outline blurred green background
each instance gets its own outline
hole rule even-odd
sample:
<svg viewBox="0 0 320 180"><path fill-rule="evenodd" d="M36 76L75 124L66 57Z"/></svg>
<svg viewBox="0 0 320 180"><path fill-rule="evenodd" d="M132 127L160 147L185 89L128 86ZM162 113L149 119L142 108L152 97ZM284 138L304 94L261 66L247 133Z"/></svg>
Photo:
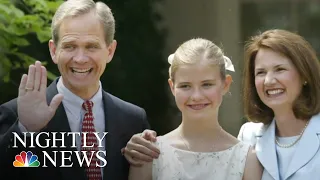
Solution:
<svg viewBox="0 0 320 180"><path fill-rule="evenodd" d="M231 95L226 96L222 105L219 117L222 125L233 135L237 135L240 127L246 120L243 116L243 112L241 96L241 76L243 53L243 45L248 38L258 32L273 28L280 28L297 32L308 40L319 53L320 49L320 1L277 0L153 0L103 0L112 10L116 20L116 32L115 39L119 42L114 58L108 66L101 80L104 89L114 95L142 107L146 110L150 124L159 134L163 134L175 128L181 121L180 114L169 90L167 82L168 76L168 69L167 56L174 51L182 42L194 37L203 37L211 40L221 47L234 63L237 72L231 74L234 81L231 88ZM52 63L47 44L50 37L50 24L53 14L57 7L62 1L46 0L0 0L0 104L17 97L20 79L23 73L27 73L28 66L36 60L42 61L50 72L48 84L59 74L57 67Z"/></svg>

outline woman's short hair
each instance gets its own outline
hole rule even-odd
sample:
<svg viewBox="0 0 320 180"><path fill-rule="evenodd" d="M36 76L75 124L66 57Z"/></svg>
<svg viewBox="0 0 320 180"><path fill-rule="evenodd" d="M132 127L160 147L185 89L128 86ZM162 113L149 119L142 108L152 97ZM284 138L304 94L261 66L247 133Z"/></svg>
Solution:
<svg viewBox="0 0 320 180"><path fill-rule="evenodd" d="M286 57L292 61L302 79L306 84L302 86L301 95L295 100L292 108L295 116L300 119L308 119L312 116L320 112L320 64L315 51L309 43L304 38L297 34L285 30L275 29L273 30L269 30L252 37L246 44L245 49L243 87L244 109L247 120L255 122L260 122L267 124L273 120L274 114L271 108L270 108L263 103L259 97L255 85L255 76L254 72L255 66L255 59L257 54L260 49L265 48L269 49Z"/></svg>

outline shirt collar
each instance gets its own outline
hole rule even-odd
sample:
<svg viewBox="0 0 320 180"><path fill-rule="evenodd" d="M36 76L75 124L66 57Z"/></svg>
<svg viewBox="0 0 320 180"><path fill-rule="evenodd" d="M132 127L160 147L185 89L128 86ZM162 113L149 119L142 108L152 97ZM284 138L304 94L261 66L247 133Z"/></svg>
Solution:
<svg viewBox="0 0 320 180"><path fill-rule="evenodd" d="M64 96L63 101L64 102L69 105L68 106L68 107L72 113L77 113L74 115L80 115L80 114L82 110L82 105L84 101L83 99L73 93L65 86L64 86L62 77L60 77L57 84L57 88L58 92ZM99 88L96 94L90 99L94 104L93 109L100 107L102 104L102 85L100 80L99 82Z"/></svg>

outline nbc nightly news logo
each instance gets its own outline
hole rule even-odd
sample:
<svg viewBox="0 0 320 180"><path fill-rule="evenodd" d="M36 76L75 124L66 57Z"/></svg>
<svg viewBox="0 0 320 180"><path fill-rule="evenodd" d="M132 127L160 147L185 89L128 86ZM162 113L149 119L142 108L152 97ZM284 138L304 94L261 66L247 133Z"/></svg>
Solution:
<svg viewBox="0 0 320 180"><path fill-rule="evenodd" d="M53 149L50 154L46 151L42 151L43 159L39 161L38 156L30 151L23 151L16 155L12 165L15 167L48 167L49 163L55 167L73 167L73 162L71 162L71 157L73 153L74 153L78 163L80 167L88 167L95 155L98 160L99 161L95 163L97 167L104 167L107 165L106 156L106 151L89 151L91 152L83 151L62 151L54 151ZM12 148L18 148L17 143L18 141L25 148L30 148L30 149L38 147L43 149L52 148L66 148L65 143L65 136L72 136L72 143L71 148L77 149L76 140L76 136L83 138L83 147L93 147L93 145L90 146L86 144L88 138L86 132L42 132L38 133L30 132L23 132L21 136L17 132L13 132L14 136ZM98 148L102 147L102 141L109 132L103 132L103 136L99 136L100 132L94 132L98 142ZM61 165L57 165L57 157L61 157ZM40 144L41 138L45 138L45 144ZM28 144L27 140L30 140L30 145L26 145ZM53 136L50 139L50 133ZM59 135L62 138L58 138ZM101 164L98 163L100 160ZM52 141L52 144L49 143Z"/></svg>
<svg viewBox="0 0 320 180"><path fill-rule="evenodd" d="M16 155L15 157L15 161L13 162L13 166L16 167L39 167L40 163L38 160L38 159L37 155L32 155L34 154L30 151L27 152L23 151L19 154L21 155Z"/></svg>

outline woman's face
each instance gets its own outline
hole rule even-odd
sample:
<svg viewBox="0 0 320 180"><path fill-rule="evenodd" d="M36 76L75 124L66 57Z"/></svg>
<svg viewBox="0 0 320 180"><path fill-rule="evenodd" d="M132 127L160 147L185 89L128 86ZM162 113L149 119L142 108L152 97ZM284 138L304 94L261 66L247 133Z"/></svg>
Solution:
<svg viewBox="0 0 320 180"><path fill-rule="evenodd" d="M258 52L255 59L254 71L255 79L255 84L257 92L262 102L274 111L279 109L288 108L292 108L293 103L297 98L300 94L303 84L302 80L296 68L293 64L291 60L283 55L266 48L261 48Z"/></svg>

